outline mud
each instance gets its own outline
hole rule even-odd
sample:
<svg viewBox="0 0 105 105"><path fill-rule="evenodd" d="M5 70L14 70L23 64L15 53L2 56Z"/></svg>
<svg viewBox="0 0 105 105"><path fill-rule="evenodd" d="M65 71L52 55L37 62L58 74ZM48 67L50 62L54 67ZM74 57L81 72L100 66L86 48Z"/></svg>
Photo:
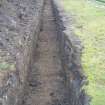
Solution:
<svg viewBox="0 0 105 105"><path fill-rule="evenodd" d="M52 4L51 0L46 0L45 3L43 14L43 26L38 39L37 48L35 54L35 61L33 66L30 72L28 77L28 81L29 87L27 97L26 97L24 105L69 105L69 91L67 87L66 86L65 80L65 76L64 72L62 68L58 43L57 36L57 32L56 28L55 19L53 15Z"/></svg>
<svg viewBox="0 0 105 105"><path fill-rule="evenodd" d="M72 17L66 15L60 4L60 0L1 0L0 3L0 105L89 105L89 97L86 95L85 90L82 89L83 85L87 83L85 75L83 74L81 62L81 54L82 46L80 45L80 41L72 32Z"/></svg>

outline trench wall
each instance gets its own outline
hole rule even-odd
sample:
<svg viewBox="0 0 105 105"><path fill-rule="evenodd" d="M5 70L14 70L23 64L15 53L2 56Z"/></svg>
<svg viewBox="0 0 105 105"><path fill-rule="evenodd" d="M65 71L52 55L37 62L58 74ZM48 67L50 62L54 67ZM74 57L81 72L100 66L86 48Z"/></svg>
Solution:
<svg viewBox="0 0 105 105"><path fill-rule="evenodd" d="M77 36L73 33L72 28L73 20L72 16L68 15L65 10L64 10L62 5L61 5L59 0L55 0L52 2L53 6L53 10L55 18L56 23L57 25L58 39L57 39L59 42L60 51L62 63L62 67L64 70L66 75L65 77L65 81L70 93L69 92L70 101L70 105L89 105L90 98L89 97L86 93L84 89L83 90L83 86L88 84L87 78L84 74L82 69L81 60L81 55L83 46L81 46L81 42Z"/></svg>

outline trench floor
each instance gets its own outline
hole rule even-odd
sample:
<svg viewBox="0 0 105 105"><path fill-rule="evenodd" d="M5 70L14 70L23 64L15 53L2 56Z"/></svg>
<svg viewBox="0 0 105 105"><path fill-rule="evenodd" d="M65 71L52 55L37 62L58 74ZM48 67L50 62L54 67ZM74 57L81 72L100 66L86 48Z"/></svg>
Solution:
<svg viewBox="0 0 105 105"><path fill-rule="evenodd" d="M39 36L37 48L35 54L35 61L33 66L29 73L28 80L29 87L27 97L24 101L24 105L70 105L69 102L69 92L67 88L66 89L65 80L64 71L63 71L60 58L59 48L57 38L57 33L55 19L53 15L52 5L51 4L51 0L45 0L45 5L43 13L43 22L42 31L41 31Z"/></svg>

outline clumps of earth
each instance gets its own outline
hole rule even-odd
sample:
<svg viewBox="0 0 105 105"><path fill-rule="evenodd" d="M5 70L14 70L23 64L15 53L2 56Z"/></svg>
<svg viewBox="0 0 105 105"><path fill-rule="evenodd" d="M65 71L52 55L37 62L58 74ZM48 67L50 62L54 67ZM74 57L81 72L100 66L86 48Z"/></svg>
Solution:
<svg viewBox="0 0 105 105"><path fill-rule="evenodd" d="M37 8L35 4L37 3L36 0L0 0L0 85L1 87L2 78L3 80L5 75L5 78L8 74L16 70L16 59L18 59L19 55L22 54L26 46L29 44L26 42L31 40L31 36L30 32L31 33L33 29L32 24L34 19L35 21L35 15L37 15Z"/></svg>

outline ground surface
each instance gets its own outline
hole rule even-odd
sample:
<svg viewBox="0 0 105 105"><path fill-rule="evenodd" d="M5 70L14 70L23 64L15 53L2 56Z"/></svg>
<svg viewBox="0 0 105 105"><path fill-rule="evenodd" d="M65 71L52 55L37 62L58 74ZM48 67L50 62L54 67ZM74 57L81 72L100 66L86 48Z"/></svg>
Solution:
<svg viewBox="0 0 105 105"><path fill-rule="evenodd" d="M45 0L45 4L43 16L43 24L41 34L40 32L38 43L37 50L35 53L35 62L33 66L31 71L30 72L28 80L29 87L28 94L25 100L24 105L69 105L68 92L69 94L68 90L65 85L64 79L64 75L61 64L59 53L59 49L57 39L57 35L56 26L52 11L51 2L50 0Z"/></svg>
<svg viewBox="0 0 105 105"><path fill-rule="evenodd" d="M89 84L86 88L87 92L92 98L91 105L105 105L105 20L105 8L104 3L95 2L95 0L88 0L90 1L82 0L66 0L61 2L64 2L62 3L65 9L66 11L67 9L67 13L74 16L75 21L72 27L75 33L81 40L84 47L82 55L82 62L83 68L85 72L86 75L88 76ZM99 1L105 1L103 0L96 0Z"/></svg>

